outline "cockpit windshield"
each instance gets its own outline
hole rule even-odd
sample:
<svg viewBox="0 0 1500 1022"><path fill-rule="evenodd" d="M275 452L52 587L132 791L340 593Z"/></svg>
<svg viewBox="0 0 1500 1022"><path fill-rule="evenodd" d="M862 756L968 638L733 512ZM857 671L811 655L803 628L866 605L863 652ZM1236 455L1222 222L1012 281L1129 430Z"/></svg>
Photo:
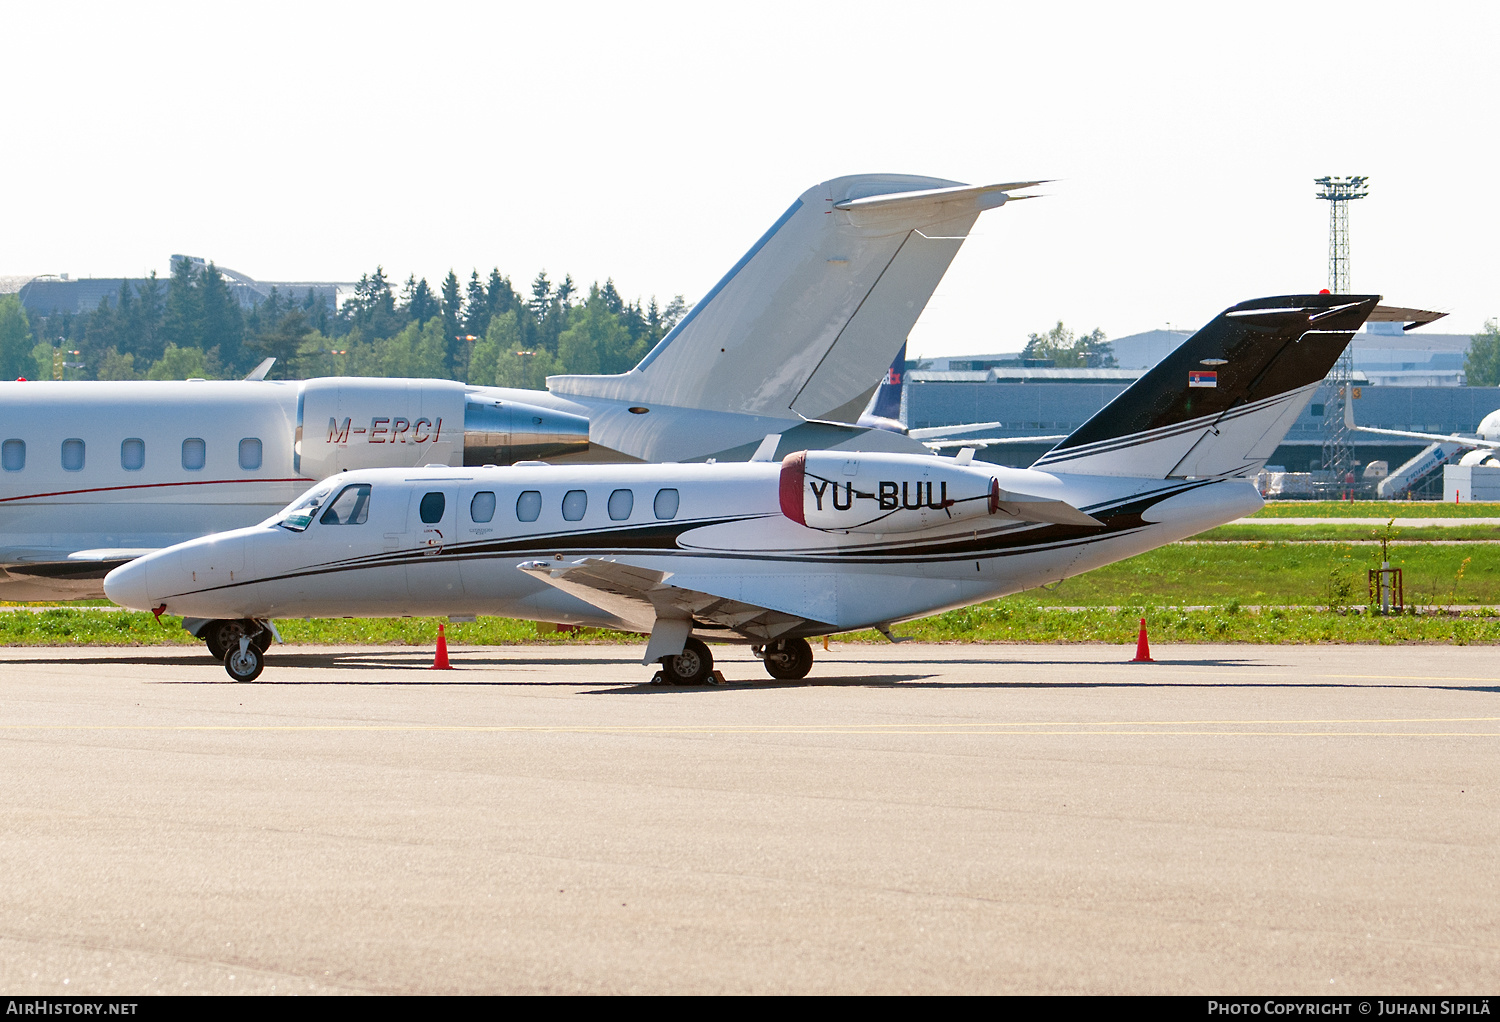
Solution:
<svg viewBox="0 0 1500 1022"><path fill-rule="evenodd" d="M290 504L277 516L272 520L272 524L297 532L304 531L312 521L318 511L333 489L333 484L320 484L305 493Z"/></svg>

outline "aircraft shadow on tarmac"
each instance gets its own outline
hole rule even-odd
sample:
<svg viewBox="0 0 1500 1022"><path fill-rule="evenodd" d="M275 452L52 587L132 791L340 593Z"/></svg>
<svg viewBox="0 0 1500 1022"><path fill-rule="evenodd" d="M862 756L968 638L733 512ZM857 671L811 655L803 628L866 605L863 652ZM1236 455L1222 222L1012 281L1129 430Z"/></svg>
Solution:
<svg viewBox="0 0 1500 1022"><path fill-rule="evenodd" d="M644 681L588 690L579 694L684 694L756 689L815 687L891 687L962 690L995 689L1412 689L1500 694L1500 683L1458 684L1411 684L1325 680L1221 680L1151 676L1148 666L1262 669L1286 666L1248 659L1215 658L1159 660L1143 668L1139 680L1030 680L1023 675L1027 668L1055 666L1088 667L1116 666L1089 659L981 660L955 659L895 661L843 661L838 666L870 665L867 673L832 675L814 674L796 681L766 678L730 679L725 685L673 686ZM570 657L520 658L463 656L456 659L454 672L427 671L429 652L415 650L282 654L268 664L268 669L252 685L337 685L352 686L417 685L461 687L578 687L584 679L465 676L467 670L525 670L532 667L574 667L581 673L603 666L642 666L635 657ZM42 656L7 658L6 664L125 666L219 666L207 655L179 653L65 658ZM400 679L337 680L279 674L277 668L401 673ZM988 667L1005 674L991 679L940 680L929 670L936 666ZM159 685L235 684L220 671L206 672L201 679L162 679ZM724 667L758 667L751 662L729 661Z"/></svg>

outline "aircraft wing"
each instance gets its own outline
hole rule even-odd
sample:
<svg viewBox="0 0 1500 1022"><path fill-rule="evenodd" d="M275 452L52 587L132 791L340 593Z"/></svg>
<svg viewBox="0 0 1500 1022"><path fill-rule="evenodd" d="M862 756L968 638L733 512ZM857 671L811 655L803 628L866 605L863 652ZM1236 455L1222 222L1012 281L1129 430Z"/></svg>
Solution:
<svg viewBox="0 0 1500 1022"><path fill-rule="evenodd" d="M1066 435L1050 435L1044 436L969 438L960 439L926 440L920 441L931 450L938 450L950 448L972 448L979 449L999 445L1046 443L1055 443L1066 438Z"/></svg>
<svg viewBox="0 0 1500 1022"><path fill-rule="evenodd" d="M1064 439L1067 435L1056 435L1013 437L966 437L962 434L1001 427L1000 422L985 422L913 429L906 432L907 436L934 451L943 449L968 447L980 449L998 445L1048 443L1055 443Z"/></svg>
<svg viewBox="0 0 1500 1022"><path fill-rule="evenodd" d="M1500 449L1500 442L1491 441L1475 437L1471 438L1457 435L1437 434L1415 431L1408 431L1371 427L1361 427L1356 424L1354 417L1353 402L1346 400L1344 408L1344 421L1347 428L1361 432L1424 440L1431 442L1450 443L1480 449Z"/></svg>
<svg viewBox="0 0 1500 1022"><path fill-rule="evenodd" d="M49 550L0 550L0 599L20 601L33 600L72 600L104 597L103 578L116 567L150 552L156 548L103 548L77 551Z"/></svg>
<svg viewBox="0 0 1500 1022"><path fill-rule="evenodd" d="M1356 431L1385 435L1425 440L1432 442L1451 443L1479 449L1500 449L1500 442L1454 435L1434 434L1430 433L1355 426Z"/></svg>
<svg viewBox="0 0 1500 1022"><path fill-rule="evenodd" d="M604 611L634 630L650 634L658 619L680 619L725 628L743 636L770 640L809 620L751 603L670 584L671 574L609 559L586 558L566 564L544 561L526 562L517 567L538 579Z"/></svg>

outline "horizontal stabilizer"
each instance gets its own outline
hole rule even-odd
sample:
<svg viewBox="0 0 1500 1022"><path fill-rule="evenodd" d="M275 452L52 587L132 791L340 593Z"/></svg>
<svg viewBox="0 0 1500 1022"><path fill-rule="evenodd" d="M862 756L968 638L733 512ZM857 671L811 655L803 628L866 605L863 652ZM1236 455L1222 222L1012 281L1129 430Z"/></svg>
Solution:
<svg viewBox="0 0 1500 1022"><path fill-rule="evenodd" d="M1409 331L1431 323L1449 314L1446 313L1415 309L1377 305L1368 317L1366 322L1400 322L1406 324L1404 330Z"/></svg>
<svg viewBox="0 0 1500 1022"><path fill-rule="evenodd" d="M1064 501L1005 491L1001 491L999 500L996 504L999 513L1010 515L1020 520L1033 522L1102 527L1105 523Z"/></svg>

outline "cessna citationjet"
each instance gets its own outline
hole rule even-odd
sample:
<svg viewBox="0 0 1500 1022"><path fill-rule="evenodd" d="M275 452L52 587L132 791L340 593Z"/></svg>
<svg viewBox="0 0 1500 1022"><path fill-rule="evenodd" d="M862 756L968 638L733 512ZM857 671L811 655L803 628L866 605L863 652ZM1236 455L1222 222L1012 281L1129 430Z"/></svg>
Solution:
<svg viewBox="0 0 1500 1022"><path fill-rule="evenodd" d="M1035 181L973 187L935 178L863 174L826 181L805 192L634 369L621 375L549 377L547 392L473 386L443 380L330 378L306 381L162 382L0 382L0 599L70 599L99 596L107 570L151 550L261 520L321 478L359 468L505 465L528 459L591 462L745 460L768 432L782 435L786 451L810 447L922 451L907 437L852 425L982 211L999 207Z"/></svg>
<svg viewBox="0 0 1500 1022"><path fill-rule="evenodd" d="M775 678L805 677L813 661L807 637L893 624L1054 582L1255 512L1263 503L1250 478L1271 454L1379 298L1324 294L1247 301L1223 312L1028 470L975 463L969 450L955 458L882 452L798 451L775 461L784 437L766 436L748 463L567 465L523 464L502 468L356 471L322 482L265 523L148 554L109 573L104 590L118 604L237 626L241 634L221 651L227 672L244 681L259 675L276 616L497 615L648 632L643 663L660 662L665 679L687 684L702 681L713 666L707 641L749 643Z"/></svg>

